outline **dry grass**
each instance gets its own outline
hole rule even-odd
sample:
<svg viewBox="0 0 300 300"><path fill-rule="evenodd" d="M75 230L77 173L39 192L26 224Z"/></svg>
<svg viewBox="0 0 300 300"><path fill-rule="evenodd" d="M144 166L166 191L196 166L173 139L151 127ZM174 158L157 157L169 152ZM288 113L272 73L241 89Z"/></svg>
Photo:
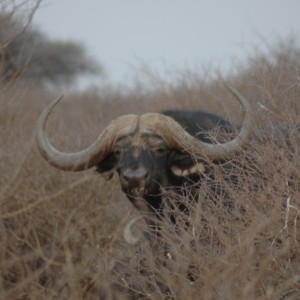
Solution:
<svg viewBox="0 0 300 300"><path fill-rule="evenodd" d="M162 237L150 245L130 246L123 241L122 234L125 225L132 217L134 212L124 195L120 191L117 177L108 183L92 171L77 173L66 173L52 168L38 155L34 141L35 124L40 112L53 97L50 93L33 89L27 91L13 86L2 88L0 102L0 133L1 137L0 160L0 299L99 299L100 287L107 287L106 294L114 281L124 285L131 281L139 287L139 291L150 299L164 299L163 291L167 290L176 299L300 299L300 229L299 224L300 202L300 133L295 127L300 115L300 97L299 77L295 68L290 68L288 51L286 57L276 64L262 63L260 57L253 61L236 76L228 78L254 104L257 120L257 138L241 156L236 158L238 165L230 172L238 177L239 187L223 179L226 175L221 166L215 167L216 181L204 180L200 190L200 196L189 217L178 212L179 223L176 228L166 220L162 225ZM140 113L173 107L206 109L226 116L236 122L240 121L240 111L228 92L224 90L221 80L205 82L191 73L175 86L169 86L163 83L155 91L146 91L141 88L123 93L117 89L103 90L101 94L91 93L70 96L58 107L49 124L49 132L56 146L64 150L77 150L89 144L109 121L120 114L132 112ZM213 184L225 186L228 201L235 207L228 210L222 203L224 197L211 194L209 187ZM166 198L172 211L176 209L172 205L179 197L166 191ZM270 126L276 128L283 125L289 129L279 136L270 132ZM247 168L247 158L249 154L256 159L256 163ZM184 196L179 201L188 201ZM259 127L267 128L263 133Z"/></svg>

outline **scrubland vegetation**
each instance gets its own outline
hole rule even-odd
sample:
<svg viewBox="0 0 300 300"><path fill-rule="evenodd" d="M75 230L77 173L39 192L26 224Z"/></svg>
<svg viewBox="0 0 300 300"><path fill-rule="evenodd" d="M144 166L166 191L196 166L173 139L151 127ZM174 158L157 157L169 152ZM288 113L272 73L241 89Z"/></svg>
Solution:
<svg viewBox="0 0 300 300"><path fill-rule="evenodd" d="M125 113L142 113L170 108L203 109L223 115L237 125L241 120L241 110L224 87L223 81L230 81L253 104L256 120L255 137L244 152L235 158L238 163L234 170L239 182L238 186L225 180L222 165L215 167L216 180L213 184L223 185L226 191L226 200L233 204L230 209L223 204L222 197L211 194L209 187L212 183L204 178L200 190L200 195L189 217L178 212L179 221L176 227L166 219L161 223L162 235L153 245L129 246L123 239L123 231L126 224L136 213L120 189L117 176L107 182L93 170L77 173L58 171L46 163L37 152L34 136L37 118L49 101L58 96L55 91L38 87L29 81L2 80L0 99L0 299L98 299L102 295L111 295L111 299L127 299L117 289L115 284L136 287L145 299L172 299L300 299L300 133L298 129L300 110L300 51L295 43L284 41L271 47L265 55L257 53L241 66L234 74L207 80L202 75L183 71L182 76L173 85L161 81L152 89L140 85L124 90L111 87L102 87L77 94L70 93L55 111L49 123L49 135L57 147L66 151L78 150L88 145L113 118ZM165 198L171 203L179 198L171 191L165 191ZM249 166L248 160L249 154L255 162ZM179 201L188 202L183 195ZM169 210L176 210L171 204ZM167 246L168 256L164 253Z"/></svg>

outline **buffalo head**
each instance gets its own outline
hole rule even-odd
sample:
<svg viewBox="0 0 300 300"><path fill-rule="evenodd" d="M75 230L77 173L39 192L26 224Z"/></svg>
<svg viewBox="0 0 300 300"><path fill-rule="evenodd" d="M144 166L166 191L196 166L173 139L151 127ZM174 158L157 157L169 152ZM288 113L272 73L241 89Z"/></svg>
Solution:
<svg viewBox="0 0 300 300"><path fill-rule="evenodd" d="M74 171L85 170L95 166L98 172L103 173L108 179L114 170L118 172L122 189L137 208L143 212L149 208L156 211L161 209L161 188L180 186L186 182L186 178L197 180L205 170L202 160L207 159L215 162L229 160L239 152L249 140L252 132L252 115L251 108L247 100L237 91L233 87L228 87L244 108L245 114L243 125L237 136L229 142L213 144L195 137L176 121L169 116L157 113L148 113L140 116L131 114L122 116L114 120L103 130L94 143L82 151L71 153L63 153L52 146L45 133L47 120L53 109L61 99L56 100L49 104L42 113L37 123L37 145L42 156L52 165L61 170Z"/></svg>

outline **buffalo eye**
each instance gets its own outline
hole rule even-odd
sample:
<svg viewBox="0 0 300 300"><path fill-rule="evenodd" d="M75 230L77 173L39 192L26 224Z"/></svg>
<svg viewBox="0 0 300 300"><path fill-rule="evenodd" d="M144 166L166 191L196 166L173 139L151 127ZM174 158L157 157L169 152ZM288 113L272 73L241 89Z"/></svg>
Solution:
<svg viewBox="0 0 300 300"><path fill-rule="evenodd" d="M117 158L121 156L122 152L121 149L115 149L113 153Z"/></svg>
<svg viewBox="0 0 300 300"><path fill-rule="evenodd" d="M158 148L154 148L153 151L159 155L163 155L167 153L168 149L164 147L156 147Z"/></svg>

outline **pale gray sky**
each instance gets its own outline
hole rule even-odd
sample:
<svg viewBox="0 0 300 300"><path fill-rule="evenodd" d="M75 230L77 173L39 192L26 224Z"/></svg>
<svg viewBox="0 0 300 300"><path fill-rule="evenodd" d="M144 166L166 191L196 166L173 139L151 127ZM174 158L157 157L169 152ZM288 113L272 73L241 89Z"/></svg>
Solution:
<svg viewBox="0 0 300 300"><path fill-rule="evenodd" d="M264 38L269 43L292 33L298 37L300 33L300 0L90 0L86 1L78 0L44 0L34 19L35 24L52 38L77 40L85 45L89 53L101 62L106 69L109 80L114 83L121 82L129 82L142 62L154 70L161 73L166 69L184 70L187 66L192 69L211 63L221 69L229 68L233 60L243 61L253 50L255 46L266 47L260 37Z"/></svg>

